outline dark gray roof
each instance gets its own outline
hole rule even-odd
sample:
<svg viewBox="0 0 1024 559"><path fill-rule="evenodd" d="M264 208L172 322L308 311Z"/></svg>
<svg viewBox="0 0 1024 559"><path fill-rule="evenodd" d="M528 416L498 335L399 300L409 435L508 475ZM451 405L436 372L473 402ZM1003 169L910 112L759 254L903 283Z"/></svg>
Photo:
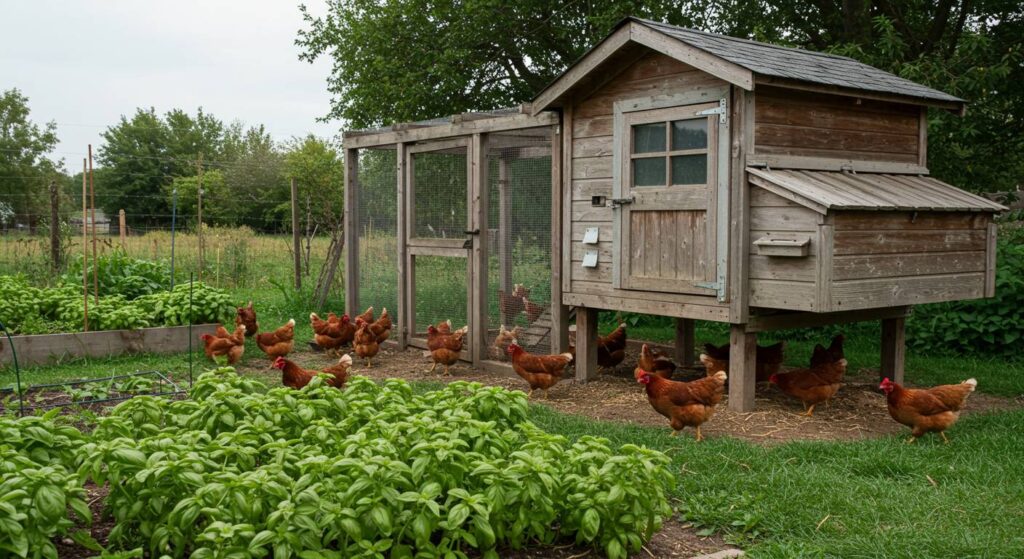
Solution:
<svg viewBox="0 0 1024 559"><path fill-rule="evenodd" d="M962 99L905 79L847 57L795 48L790 48L689 29L637 18L628 18L622 22L634 21L696 48L738 65L760 75L859 90L894 94L946 102L965 102Z"/></svg>

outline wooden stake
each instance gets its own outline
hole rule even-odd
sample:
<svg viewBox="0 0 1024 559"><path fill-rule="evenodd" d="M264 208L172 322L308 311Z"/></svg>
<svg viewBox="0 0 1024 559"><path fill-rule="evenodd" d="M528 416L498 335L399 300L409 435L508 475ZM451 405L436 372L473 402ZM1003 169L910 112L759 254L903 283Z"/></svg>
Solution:
<svg viewBox="0 0 1024 559"><path fill-rule="evenodd" d="M83 331L89 332L88 317L88 244L87 225L88 221L87 202L87 161L83 157L82 190L82 218L83 262L82 268L83 280L83 306L84 316Z"/></svg>
<svg viewBox="0 0 1024 559"><path fill-rule="evenodd" d="M301 261L301 248L298 211L297 199L298 195L296 179L293 176L290 180L291 194L291 207L292 227L294 262L294 282L296 291L301 289L302 264Z"/></svg>
<svg viewBox="0 0 1024 559"><path fill-rule="evenodd" d="M98 306L98 279L96 227L95 198L94 178L92 158L92 148L90 143L88 146L88 164L91 217L92 248L93 266L93 271L94 303Z"/></svg>
<svg viewBox="0 0 1024 559"><path fill-rule="evenodd" d="M202 217L203 180L203 171L202 162L203 156L200 152L197 163L197 175L198 185L197 189L198 203L198 227L197 231L198 239L198 255L199 265L198 276L201 281L202 279L204 264L203 222Z"/></svg>
<svg viewBox="0 0 1024 559"><path fill-rule="evenodd" d="M51 207L50 218L50 229L51 261L52 271L55 276L61 268L61 258L62 254L61 249L59 211L59 200L57 186L55 181L51 180L49 187Z"/></svg>
<svg viewBox="0 0 1024 559"><path fill-rule="evenodd" d="M122 250L126 250L126 238L127 234L126 227L126 215L124 209L119 209L119 226L120 242Z"/></svg>

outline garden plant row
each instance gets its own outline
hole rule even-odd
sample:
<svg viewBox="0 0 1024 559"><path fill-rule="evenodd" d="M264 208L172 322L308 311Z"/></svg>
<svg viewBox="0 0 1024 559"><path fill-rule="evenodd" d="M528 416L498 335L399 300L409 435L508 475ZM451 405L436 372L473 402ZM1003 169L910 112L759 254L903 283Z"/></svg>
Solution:
<svg viewBox="0 0 1024 559"><path fill-rule="evenodd" d="M302 390L268 388L258 381L236 375L231 368L202 374L186 401L140 396L119 405L84 433L53 414L22 419L0 418L0 552L18 557L57 557L52 538L69 536L106 557L135 556L213 558L437 558L498 557L498 550L569 541L598 548L614 559L636 552L671 513L666 496L673 483L665 454L628 444L614 451L606 440L584 436L575 442L545 432L528 421L525 394L458 381L438 390L417 395L405 381L391 380L380 384L355 376L343 392L315 380ZM81 529L93 518L84 499L84 484L109 487L104 508L115 524L103 547Z"/></svg>

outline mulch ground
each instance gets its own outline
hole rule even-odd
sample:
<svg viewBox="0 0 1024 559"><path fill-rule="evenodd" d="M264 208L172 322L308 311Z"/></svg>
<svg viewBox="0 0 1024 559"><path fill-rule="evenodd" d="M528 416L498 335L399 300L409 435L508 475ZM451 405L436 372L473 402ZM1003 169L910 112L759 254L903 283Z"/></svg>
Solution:
<svg viewBox="0 0 1024 559"><path fill-rule="evenodd" d="M774 444L796 440L856 440L905 432L906 428L889 418L884 398L877 388L877 371L851 368L839 393L830 406L817 408L813 417L802 416L802 404L766 384L757 386L756 412L740 413L727 410L727 399L701 431L708 438L729 436L761 444ZM632 377L632 365L638 357L639 343L630 342L625 363L613 371L607 371L594 381L584 384L567 379L550 390L550 400L543 400L538 393L535 402L560 412L599 420L665 427L667 436L669 431L667 421L651 409L641 386ZM525 392L529 387L517 376L481 372L463 364L453 367L449 376L428 372L432 363L423 350L384 348L370 369L358 359L351 373L376 379L399 378L414 381L448 382L466 380ZM683 558L731 548L720 536L700 537L692 526L670 520L633 559L652 558ZM510 559L577 559L602 556L596 551L568 544L499 554ZM971 397L965 414L979 413L1020 408L1024 402L975 392ZM103 543L114 524L100 515L107 488L88 486L89 504L95 516L91 534ZM239 372L259 377L272 386L280 382L280 374L249 347L249 354L237 368ZM331 363L336 359L296 344L296 350L290 357L301 366L313 369ZM58 542L59 557L76 559L94 556L69 540ZM703 376L703 369L694 367L677 373L675 379L686 380Z"/></svg>

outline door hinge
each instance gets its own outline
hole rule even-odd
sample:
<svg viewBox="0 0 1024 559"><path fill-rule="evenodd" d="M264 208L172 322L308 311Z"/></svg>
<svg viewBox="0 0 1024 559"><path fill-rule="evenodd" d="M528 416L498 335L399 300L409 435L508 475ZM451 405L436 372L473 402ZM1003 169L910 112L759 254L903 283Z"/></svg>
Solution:
<svg viewBox="0 0 1024 559"><path fill-rule="evenodd" d="M607 203L608 207L615 209L621 206L631 204L635 202L635 196L631 196L626 198L613 198L609 199Z"/></svg>
<svg viewBox="0 0 1024 559"><path fill-rule="evenodd" d="M724 299L724 287L723 289L724 282L720 281L713 282L698 282L694 285L699 288L715 290L720 301Z"/></svg>
<svg viewBox="0 0 1024 559"><path fill-rule="evenodd" d="M719 123L723 124L727 123L727 100L723 98L719 100L719 106L715 108L705 110L697 113L699 115L710 115L719 114Z"/></svg>

